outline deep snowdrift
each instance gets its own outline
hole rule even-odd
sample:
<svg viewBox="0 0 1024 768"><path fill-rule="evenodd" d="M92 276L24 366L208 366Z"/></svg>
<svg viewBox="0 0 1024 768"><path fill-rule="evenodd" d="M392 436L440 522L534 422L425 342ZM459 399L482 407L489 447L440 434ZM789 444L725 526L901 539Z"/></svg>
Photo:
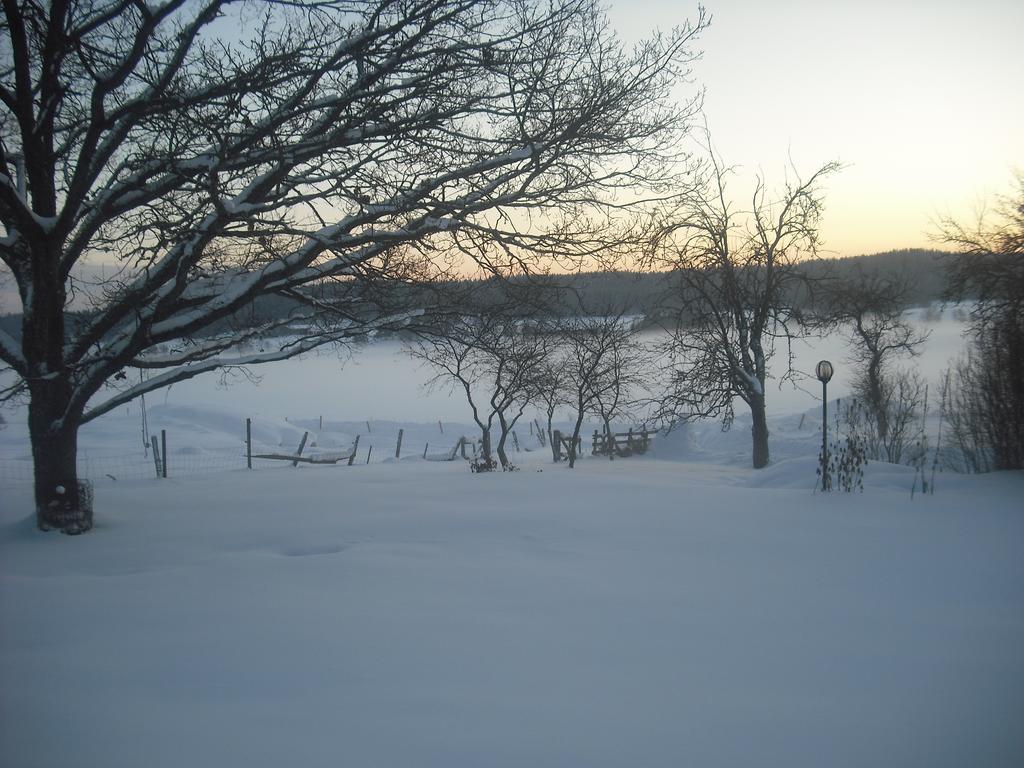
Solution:
<svg viewBox="0 0 1024 768"><path fill-rule="evenodd" d="M911 498L912 469L870 464L863 494L813 493L820 419L809 394L771 420L773 464L763 471L749 470L749 425L741 418L728 434L709 423L657 439L651 455L613 461L585 457L574 471L554 465L523 425L519 473L472 475L464 462L422 462L423 448L447 450L467 427L452 422L463 406L435 395L426 408L404 400L379 411L292 394L267 406L272 381L314 381L327 398L323 358L268 376L259 409L244 388L194 398L181 389L149 401L149 429L170 431L170 479L156 481L141 449L138 405L87 426L82 444L96 466L97 529L81 538L38 534L31 523L31 484L13 475L0 492L0 765L22 768L175 766L701 766L995 767L1024 765L1024 475L939 476L936 494ZM260 462L252 473L241 468L245 416L253 416L256 448L293 448L307 429L316 450L336 451L361 434L360 461L351 467ZM0 458L16 470L27 453L23 424L11 418L0 436ZM140 468L103 469L106 456L130 446ZM402 461L392 458L398 428L406 430ZM404 381L379 387L382 398L411 385ZM374 462L361 461L373 440Z"/></svg>

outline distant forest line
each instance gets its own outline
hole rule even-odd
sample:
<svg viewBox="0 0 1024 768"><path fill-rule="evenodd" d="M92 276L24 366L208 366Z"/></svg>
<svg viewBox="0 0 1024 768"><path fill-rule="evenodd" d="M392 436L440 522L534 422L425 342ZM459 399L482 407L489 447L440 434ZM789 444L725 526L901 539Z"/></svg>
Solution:
<svg viewBox="0 0 1024 768"><path fill-rule="evenodd" d="M433 286L389 284L386 304L393 310L430 306L439 296L452 303L456 311L459 304L476 309L513 300L518 295L523 297L523 315L535 314L539 307L556 316L591 315L611 312L643 316L653 323L661 316L672 312L672 285L671 272L602 271L517 277L507 283L497 278L461 281ZM951 255L942 251L923 249L902 249L877 254L805 261L802 267L811 278L828 278L842 282L859 272L904 280L907 285L907 307L922 306L942 299L946 284L945 260ZM298 323L308 318L310 307L293 298L272 295L259 297L248 308L208 330L211 335L231 327L252 326L293 313ZM18 340L21 334L21 314L0 315L0 327ZM352 291L349 287L339 288L326 285L314 290L317 300L329 303L335 290ZM71 322L87 319L89 312L69 313Z"/></svg>

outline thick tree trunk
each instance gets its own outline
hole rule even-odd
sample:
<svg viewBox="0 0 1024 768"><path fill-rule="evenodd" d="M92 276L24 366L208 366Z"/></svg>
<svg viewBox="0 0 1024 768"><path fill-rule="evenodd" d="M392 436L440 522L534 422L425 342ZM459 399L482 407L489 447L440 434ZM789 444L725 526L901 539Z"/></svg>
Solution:
<svg viewBox="0 0 1024 768"><path fill-rule="evenodd" d="M52 242L41 241L34 244L30 281L20 286L24 311L22 322L23 349L29 374L27 378L30 398L28 423L34 463L34 484L37 524L41 530L57 529L67 533L81 533L92 528L92 508L91 489L79 483L77 475L77 435L80 413L71 409L73 386L64 357L65 330L64 315L66 297L63 274L60 268L62 250Z"/></svg>
<svg viewBox="0 0 1024 768"><path fill-rule="evenodd" d="M484 428L482 431L481 447L484 461L490 465L492 452L491 447L491 437L489 428Z"/></svg>
<svg viewBox="0 0 1024 768"><path fill-rule="evenodd" d="M570 468L574 468L577 452L577 447L579 444L580 432L583 419L583 412L581 411L578 416L574 426L574 430L571 438L568 452L569 466Z"/></svg>
<svg viewBox="0 0 1024 768"><path fill-rule="evenodd" d="M505 451L505 447L510 428L508 423L503 414L499 412L498 416L500 428L500 434L497 446L497 453L499 461L503 470L507 469L510 464L507 455Z"/></svg>
<svg viewBox="0 0 1024 768"><path fill-rule="evenodd" d="M496 450L499 461L503 469L507 469L510 463L505 451L505 445L507 436L506 432L502 432Z"/></svg>
<svg viewBox="0 0 1024 768"><path fill-rule="evenodd" d="M549 446L552 452L553 460L556 463L560 461L560 448L556 443L552 427L553 413L549 411L547 418L547 434Z"/></svg>
<svg viewBox="0 0 1024 768"><path fill-rule="evenodd" d="M868 403L876 423L877 435L879 443L888 453L888 438L889 430L888 411L889 399L886 394L881 372L881 361L877 356L871 360L868 370Z"/></svg>
<svg viewBox="0 0 1024 768"><path fill-rule="evenodd" d="M765 405L763 396L753 396L750 406L752 417L753 462L753 467L757 469L767 466L769 462L768 430L767 426Z"/></svg>
<svg viewBox="0 0 1024 768"><path fill-rule="evenodd" d="M76 465L78 424L65 419L65 400L60 395L60 390L68 388L60 382L48 382L41 386L33 386L29 411L29 426L34 464L34 482L37 526L44 531L54 529L71 534L83 533L92 527L93 519L91 490L88 484L79 482Z"/></svg>

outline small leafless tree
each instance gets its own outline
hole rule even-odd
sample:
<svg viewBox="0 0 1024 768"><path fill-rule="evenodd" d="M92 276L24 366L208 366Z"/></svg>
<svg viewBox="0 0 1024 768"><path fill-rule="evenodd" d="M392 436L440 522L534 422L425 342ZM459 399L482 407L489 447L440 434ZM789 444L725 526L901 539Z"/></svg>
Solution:
<svg viewBox="0 0 1024 768"><path fill-rule="evenodd" d="M943 390L944 414L968 470L981 471L1024 468L1024 173L1018 173L1015 193L1000 198L993 212L980 214L976 223L969 228L950 218L940 221L939 239L957 249L958 253L949 264L949 297L953 299L973 298L971 343L966 353L952 368Z"/></svg>
<svg viewBox="0 0 1024 768"><path fill-rule="evenodd" d="M554 442L553 427L554 417L559 408L571 405L568 383L561 360L562 350L556 336L552 338L547 358L542 366L538 380L537 405L544 409L547 439L555 462L560 461L560 447Z"/></svg>
<svg viewBox="0 0 1024 768"><path fill-rule="evenodd" d="M732 423L734 398L739 398L751 410L754 468L767 466L769 453L765 387L777 341L787 343L800 332L801 311L795 304L808 277L798 268L801 260L818 252L818 226L823 207L821 183L839 167L834 162L821 167L805 180L798 177L773 196L762 179L758 178L748 208L738 208L732 203L727 183L732 174L711 151L705 175L694 189L684 194L678 203L665 210L652 253L651 264L669 271L675 286L674 306L679 307L671 341L665 352L667 385L657 413L668 426L694 419L721 416L727 429Z"/></svg>
<svg viewBox="0 0 1024 768"><path fill-rule="evenodd" d="M606 430L610 430L610 422L632 398L632 387L638 383L641 377L638 345L633 328L622 309L596 316L581 316L564 321L559 325L562 350L561 367L566 380L569 405L575 412L574 426L568 453L569 465L573 469L577 457L576 450L583 422L588 414L596 415L604 422Z"/></svg>
<svg viewBox="0 0 1024 768"><path fill-rule="evenodd" d="M980 210L975 221L969 225L951 217L942 217L934 238L957 252L947 263L947 298L954 301L974 299L970 313L977 329L986 324L996 323L1010 316L1021 317L1024 313L1024 171L1019 171L1015 178L1015 191L999 196L993 208Z"/></svg>
<svg viewBox="0 0 1024 768"><path fill-rule="evenodd" d="M830 321L849 332L849 363L854 370L852 387L863 408L853 411L870 419L862 435L870 458L899 463L912 439L912 429L925 395L925 382L913 371L893 367L898 358L918 356L929 334L915 327L905 314L910 288L906 278L869 273L857 268L848 279L832 282L822 291L823 305Z"/></svg>
<svg viewBox="0 0 1024 768"><path fill-rule="evenodd" d="M496 421L499 429L496 452L503 470L511 467L505 448L508 436L529 403L533 402L541 388L548 355L547 336L520 333L518 319L501 313L483 315L454 317L441 329L408 348L412 356L426 363L437 371L430 384L455 387L463 392L471 409L473 420L480 430L484 466L490 467L493 461L492 438Z"/></svg>
<svg viewBox="0 0 1024 768"><path fill-rule="evenodd" d="M611 219L621 219L623 189L641 201L673 176L678 133L688 127L698 101L677 102L674 87L688 71L694 38L707 23L702 10L694 23L628 50L614 36L596 0L330 0L283 2L73 0L49 3L9 0L0 29L0 258L18 285L23 311L21 338L0 332L0 360L14 371L28 396L38 526L79 532L91 526L91 515L79 504L76 460L78 427L145 392L218 368L279 360L377 326L401 324L411 313L367 285L411 275L424 280L487 252L521 268L553 253L574 261L605 250ZM269 293L308 303L313 287L329 279L339 282L331 327L248 354L237 352L240 342L273 332L284 320L212 334L212 329ZM86 256L116 262L122 270L102 286L90 311L76 320L69 312L68 275ZM103 385L130 365L156 374L104 398Z"/></svg>
<svg viewBox="0 0 1024 768"><path fill-rule="evenodd" d="M608 445L608 456L611 460L615 455L615 442L613 421L630 417L638 401L639 392L646 390L648 383L648 361L646 351L631 328L625 327L614 337L615 341L607 365L592 385L594 393L594 413L601 421L604 437Z"/></svg>

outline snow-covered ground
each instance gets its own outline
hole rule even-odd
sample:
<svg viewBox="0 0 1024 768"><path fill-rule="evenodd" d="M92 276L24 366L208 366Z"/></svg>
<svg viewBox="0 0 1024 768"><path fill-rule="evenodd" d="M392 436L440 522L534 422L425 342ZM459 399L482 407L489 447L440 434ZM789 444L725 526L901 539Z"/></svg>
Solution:
<svg viewBox="0 0 1024 768"><path fill-rule="evenodd" d="M613 461L587 457L573 470L554 465L523 424L517 472L471 475L464 462L422 461L469 432L464 403L444 392L422 393L423 379L391 342L366 348L343 368L329 355L264 369L260 387L244 382L222 390L201 378L147 399L147 429L168 429L170 478L157 480L101 460L136 456L143 467L140 403L110 414L83 430L82 447L96 465L96 531L79 538L38 534L31 519L31 486L12 469L0 488L0 765L7 766L623 766L1021 766L1024 757L1024 474L938 475L935 495L911 495L913 469L878 463L868 465L864 494L814 494L820 385L772 393L772 466L749 470L749 432L742 418L728 434L707 423L657 439L650 455ZM253 417L257 450L292 450L307 430L313 452L339 450L360 434L360 459L352 466L299 466L269 462L244 470L244 418ZM0 464L17 467L27 451L21 412L4 411ZM959 326L939 322L921 366L933 377L956 350ZM822 355L842 361L841 343L801 351L798 366L808 371ZM398 428L406 431L401 462L392 457ZM845 395L842 364L829 395Z"/></svg>

